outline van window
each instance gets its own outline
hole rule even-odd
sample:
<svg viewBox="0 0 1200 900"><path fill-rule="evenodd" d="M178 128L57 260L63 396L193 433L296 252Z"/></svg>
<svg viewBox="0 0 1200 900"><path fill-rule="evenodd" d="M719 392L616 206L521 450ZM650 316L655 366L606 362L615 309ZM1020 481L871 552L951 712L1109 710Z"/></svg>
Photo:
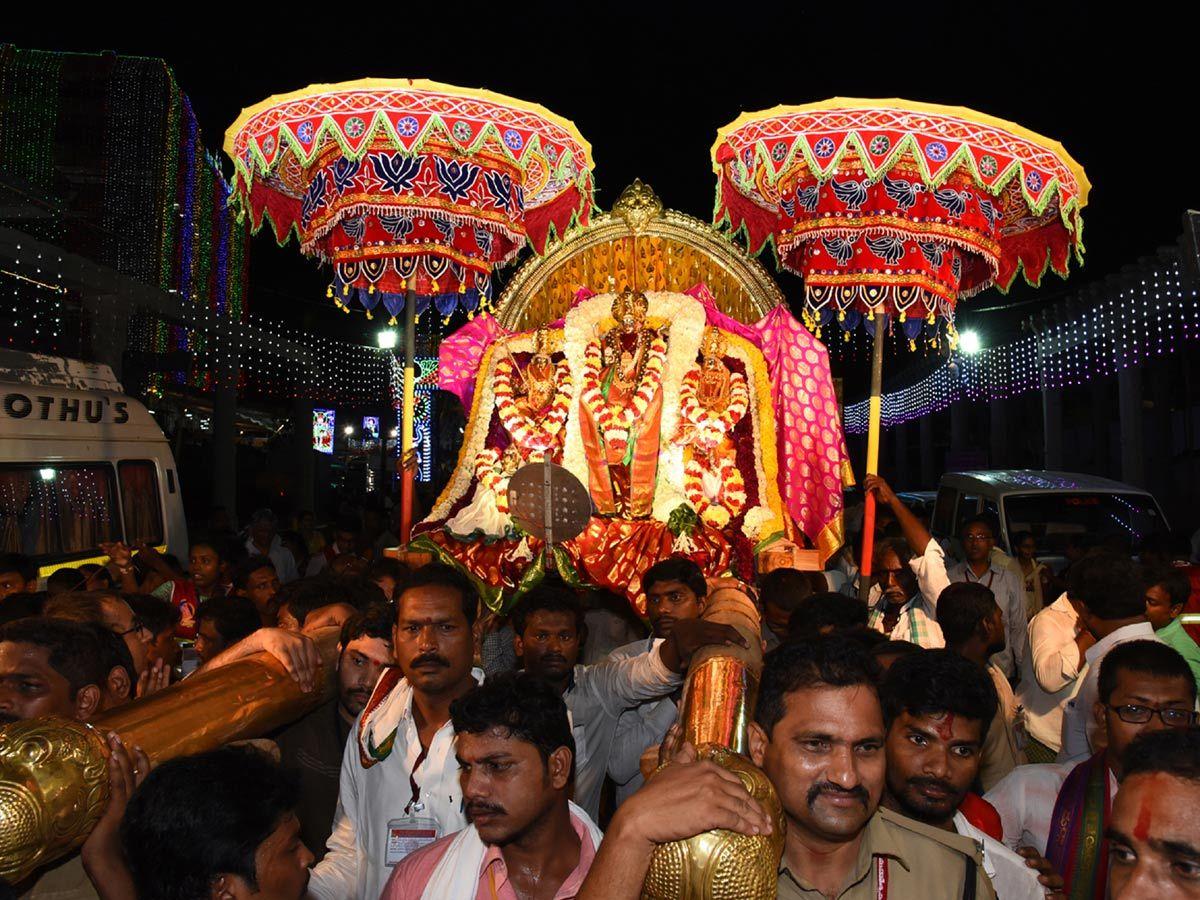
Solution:
<svg viewBox="0 0 1200 900"><path fill-rule="evenodd" d="M957 489L950 487L941 487L938 493L931 523L931 529L935 535L944 536L949 536L953 534L955 521L954 517L958 494Z"/></svg>
<svg viewBox="0 0 1200 900"><path fill-rule="evenodd" d="M0 544L5 552L18 552L29 556L66 558L95 552L101 543L121 540L114 470L110 465L103 463L79 464L0 464Z"/></svg>
<svg viewBox="0 0 1200 900"><path fill-rule="evenodd" d="M1034 535L1039 553L1063 555L1069 544L1075 543L1084 549L1117 537L1136 550L1145 536L1167 529L1153 497L1143 494L1115 494L1100 492L1058 492L1038 494L1009 496L1003 500L1009 532L1028 531Z"/></svg>
<svg viewBox="0 0 1200 900"><path fill-rule="evenodd" d="M955 528L953 533L956 537L961 533L964 523L969 519L979 515L980 495L963 494L960 499L957 511Z"/></svg>
<svg viewBox="0 0 1200 900"><path fill-rule="evenodd" d="M163 534L161 507L159 496L157 472L154 462L147 460L122 461L118 464L126 542L132 545L142 541L156 546L162 542Z"/></svg>

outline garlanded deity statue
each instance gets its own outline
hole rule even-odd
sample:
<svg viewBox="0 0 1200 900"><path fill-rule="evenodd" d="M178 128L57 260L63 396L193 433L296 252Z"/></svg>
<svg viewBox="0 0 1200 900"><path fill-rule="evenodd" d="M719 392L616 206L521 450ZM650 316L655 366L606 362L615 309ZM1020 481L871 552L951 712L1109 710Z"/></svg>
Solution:
<svg viewBox="0 0 1200 900"><path fill-rule="evenodd" d="M610 306L614 323L604 334L588 343L584 354L580 408L580 422L588 463L590 492L599 514L638 519L651 515L657 469L662 408L662 382L667 353L666 331L652 328L647 321L648 301L644 293L626 290L617 295Z"/></svg>
<svg viewBox="0 0 1200 900"><path fill-rule="evenodd" d="M684 446L684 493L702 520L715 527L721 528L746 507L747 498L744 479L737 464L736 445L731 435L748 410L750 397L745 377L739 372L732 371L725 361L728 350L727 337L717 327L707 327L704 333L700 350L700 362L689 370L680 388L679 427L674 443Z"/></svg>
<svg viewBox="0 0 1200 900"><path fill-rule="evenodd" d="M481 534L492 537L505 535L513 529L507 492L508 482L523 464L522 455L516 445L512 444L502 452L491 448L483 449L476 455L474 472L477 485L472 501L447 523L447 527L452 533L462 536Z"/></svg>
<svg viewBox="0 0 1200 900"><path fill-rule="evenodd" d="M532 353L523 369L506 344L504 357L496 364L494 379L495 402L501 421L525 462L541 461L548 452L553 460L560 461L573 384L568 364L563 358L556 364L553 359L554 348L552 334L546 327L540 327L534 335Z"/></svg>

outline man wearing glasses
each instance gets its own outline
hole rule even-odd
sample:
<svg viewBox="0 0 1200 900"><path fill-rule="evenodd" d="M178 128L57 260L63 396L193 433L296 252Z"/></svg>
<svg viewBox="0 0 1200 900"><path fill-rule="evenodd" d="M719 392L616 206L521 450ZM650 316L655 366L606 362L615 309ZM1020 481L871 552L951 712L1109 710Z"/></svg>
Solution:
<svg viewBox="0 0 1200 900"><path fill-rule="evenodd" d="M968 519L963 525L960 535L965 560L948 568L947 575L951 582L968 582L979 583L991 590L1002 612L1007 640L1005 649L991 657L991 661L1010 679L1014 677L1026 652L1027 636L1027 624L1024 589L1013 570L993 560L992 552L995 545L995 534L989 518L980 516Z"/></svg>
<svg viewBox="0 0 1200 900"><path fill-rule="evenodd" d="M1185 728L1195 724L1196 685L1186 661L1176 651L1159 641L1137 640L1117 645L1104 658L1100 667L1097 698L1092 711L1100 733L1107 734L1107 746L1082 762L1019 766L984 796L1000 812L1005 842L1012 848L1030 845L1041 852L1064 879L1068 896L1105 897L1108 847L1095 839L1104 832L1122 772L1121 761L1125 750L1137 735L1173 728Z"/></svg>
<svg viewBox="0 0 1200 900"><path fill-rule="evenodd" d="M81 622L94 622L102 625L124 640L133 660L138 681L135 696L141 697L167 686L171 672L163 660L159 660L151 667L148 661L150 648L154 640L154 634L119 594L97 591L93 592L75 592L58 595L48 600L43 612L46 617Z"/></svg>

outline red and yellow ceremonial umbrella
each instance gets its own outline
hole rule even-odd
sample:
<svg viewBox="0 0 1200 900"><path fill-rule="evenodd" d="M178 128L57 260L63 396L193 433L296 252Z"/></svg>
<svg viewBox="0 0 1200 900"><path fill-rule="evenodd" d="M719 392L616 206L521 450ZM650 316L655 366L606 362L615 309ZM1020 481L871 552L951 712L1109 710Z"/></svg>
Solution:
<svg viewBox="0 0 1200 900"><path fill-rule="evenodd" d="M553 233L561 234L575 222L587 224L593 201L591 148L572 124L537 105L483 90L460 88L424 80L364 79L277 95L244 110L225 135L225 149L236 165L235 196L256 231L268 222L280 244L294 234L303 253L330 264L333 273L329 294L344 310L358 304L370 315L381 306L393 324L403 310L406 363L402 447L406 460L411 453L416 318L432 305L445 322L459 308L471 315L491 297L493 268L511 261L528 242L540 253ZM405 472L403 540L407 540L411 520L412 468Z"/></svg>
<svg viewBox="0 0 1200 900"><path fill-rule="evenodd" d="M835 98L818 103L747 113L719 131L711 153L718 180L715 221L734 232L743 234L752 253L772 243L779 265L804 278L804 320L815 333L835 324L848 332L861 324L873 333L873 361L866 473L877 473L881 403L883 329L894 322L911 341L945 332L953 345L955 303L993 285L1007 291L1019 271L1036 287L1048 268L1065 277L1072 251L1082 263L1081 214L1091 187L1083 170L1058 143L1011 123L967 109L903 101ZM869 587L875 498L867 496L861 564L863 591Z"/></svg>

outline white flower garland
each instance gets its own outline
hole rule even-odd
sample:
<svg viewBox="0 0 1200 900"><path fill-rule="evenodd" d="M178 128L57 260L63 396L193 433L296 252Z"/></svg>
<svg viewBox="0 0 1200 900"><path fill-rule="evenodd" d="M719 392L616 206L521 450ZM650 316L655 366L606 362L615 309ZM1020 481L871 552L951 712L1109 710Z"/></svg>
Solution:
<svg viewBox="0 0 1200 900"><path fill-rule="evenodd" d="M558 446L560 435L569 415L570 401L573 391L573 382L567 362L561 359L555 366L556 393L550 407L541 420L534 420L518 409L514 383L516 368L511 358L506 357L496 364L493 382L495 401L502 423L521 451L525 461L536 461Z"/></svg>

